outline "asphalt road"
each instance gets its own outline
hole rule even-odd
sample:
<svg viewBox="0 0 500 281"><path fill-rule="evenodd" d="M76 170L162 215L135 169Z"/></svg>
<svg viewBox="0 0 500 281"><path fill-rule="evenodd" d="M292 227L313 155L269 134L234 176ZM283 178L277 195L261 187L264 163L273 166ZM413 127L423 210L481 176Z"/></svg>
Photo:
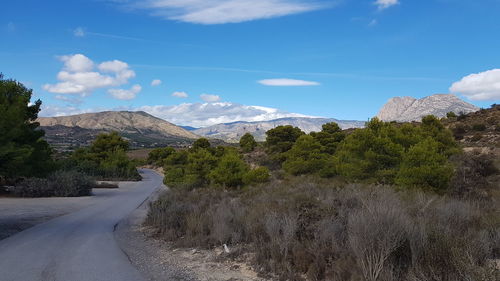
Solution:
<svg viewBox="0 0 500 281"><path fill-rule="evenodd" d="M117 224L125 218L155 191L162 183L162 177L151 170L142 169L143 181L136 183L123 183L119 189L92 205L80 210L33 227L0 241L0 281L141 281L145 280L141 275L131 264L128 258L120 248L115 240L113 232Z"/></svg>

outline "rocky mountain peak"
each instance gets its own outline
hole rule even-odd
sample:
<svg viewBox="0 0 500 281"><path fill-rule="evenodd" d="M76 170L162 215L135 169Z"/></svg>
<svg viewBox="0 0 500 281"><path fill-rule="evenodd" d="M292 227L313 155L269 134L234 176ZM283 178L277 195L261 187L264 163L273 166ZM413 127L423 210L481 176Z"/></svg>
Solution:
<svg viewBox="0 0 500 281"><path fill-rule="evenodd" d="M384 121L393 121L404 122L419 121L423 117L427 115L434 115L438 117L444 117L449 112L454 112L457 114L474 112L479 110L479 108L462 100L453 94L437 94L419 99L408 97L395 97L390 99L382 108L377 115L378 118Z"/></svg>

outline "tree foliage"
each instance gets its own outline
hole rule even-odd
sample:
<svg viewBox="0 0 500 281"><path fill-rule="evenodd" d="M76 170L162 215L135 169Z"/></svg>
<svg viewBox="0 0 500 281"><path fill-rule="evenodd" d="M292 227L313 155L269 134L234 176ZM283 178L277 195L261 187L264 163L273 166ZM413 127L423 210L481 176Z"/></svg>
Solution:
<svg viewBox="0 0 500 281"><path fill-rule="evenodd" d="M213 181L216 184L229 187L237 187L243 185L243 179L245 175L249 170L249 166L241 159L240 155L234 152L224 154L220 159L216 167L210 173L210 177Z"/></svg>
<svg viewBox="0 0 500 281"><path fill-rule="evenodd" d="M319 141L318 141L313 137L309 135L301 135L297 140L290 150L286 152L286 159L283 165L284 170L289 173L295 175L307 174L311 174L319 172L325 165L327 159L327 155L322 152L322 147Z"/></svg>
<svg viewBox="0 0 500 281"><path fill-rule="evenodd" d="M90 147L77 149L71 156L69 163L66 164L66 169L76 169L94 177L105 179L139 180L141 177L137 171L135 163L129 159L126 154L126 150L129 146L128 142L124 139L116 132L99 134Z"/></svg>
<svg viewBox="0 0 500 281"><path fill-rule="evenodd" d="M291 149L297 139L302 135L304 135L304 132L298 128L288 125L286 126L279 126L266 132L267 137L266 138L266 144L265 142L267 148L270 153L283 153Z"/></svg>
<svg viewBox="0 0 500 281"><path fill-rule="evenodd" d="M166 147L162 148L156 148L149 152L147 162L150 164L154 164L158 166L163 166L163 160L167 158L171 155L175 153L175 149L171 147Z"/></svg>
<svg viewBox="0 0 500 281"><path fill-rule="evenodd" d="M6 80L0 73L0 176L12 179L19 177L44 177L54 169L54 163L51 157L52 151L47 142L43 138L45 131L38 129L39 123L35 122L38 116L41 104L40 100L30 103L32 94L32 90L28 89L22 84L14 80Z"/></svg>
<svg viewBox="0 0 500 281"><path fill-rule="evenodd" d="M207 149L211 147L211 145L208 139L204 138L198 138L193 144L192 148L193 150L202 149Z"/></svg>
<svg viewBox="0 0 500 281"><path fill-rule="evenodd" d="M397 173L396 183L403 186L429 188L439 192L445 191L453 175L453 167L446 156L440 153L439 152L439 143L431 138L428 138L423 141L410 148L408 152L404 155L398 175Z"/></svg>
<svg viewBox="0 0 500 281"><path fill-rule="evenodd" d="M336 122L326 123L326 124L322 125L322 130L321 132L310 134L323 146L322 151L332 155L336 152L337 147L341 141L345 138L345 134L338 125Z"/></svg>
<svg viewBox="0 0 500 281"><path fill-rule="evenodd" d="M242 151L246 153L254 151L255 147L256 149L257 143L253 135L249 133L245 133L241 138L239 142L240 147L242 150Z"/></svg>

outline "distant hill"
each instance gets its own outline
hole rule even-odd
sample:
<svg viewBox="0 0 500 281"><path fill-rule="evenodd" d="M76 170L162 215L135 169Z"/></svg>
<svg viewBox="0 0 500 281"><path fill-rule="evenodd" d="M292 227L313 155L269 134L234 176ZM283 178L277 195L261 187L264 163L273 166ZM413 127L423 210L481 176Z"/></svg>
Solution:
<svg viewBox="0 0 500 281"><path fill-rule="evenodd" d="M500 105L494 105L490 108L486 109L482 109L478 111L464 115L462 115L452 118L446 118L444 121L445 126L451 129L457 141L459 141L465 148L478 147L489 148L488 150L492 152L495 151L500 157ZM498 163L500 166L500 158L498 158Z"/></svg>
<svg viewBox="0 0 500 281"><path fill-rule="evenodd" d="M390 99L381 109L377 116L380 119L384 121L394 121L403 122L420 121L423 116L430 115L434 115L438 117L445 117L448 112L453 112L457 114L474 112L479 110L479 108L462 100L453 94L437 94L420 99L416 99L411 97L395 97Z"/></svg>
<svg viewBox="0 0 500 281"><path fill-rule="evenodd" d="M133 147L152 147L168 145L175 145L184 146L190 144L192 140L198 138L198 136L184 129L166 121L143 112L113 111L105 111L107 112L91 113L70 116L56 117L42 117L37 119L41 126L46 132L46 138L49 142L57 147L71 147L85 145L89 144L95 137L98 133L113 131L117 131L123 136L129 139Z"/></svg>
<svg viewBox="0 0 500 281"><path fill-rule="evenodd" d="M179 126L182 128L188 131L193 131L199 129L199 128L188 126Z"/></svg>
<svg viewBox="0 0 500 281"><path fill-rule="evenodd" d="M340 120L329 118L318 118L296 117L291 117L289 118L282 118L268 121L252 122L247 122L241 121L237 122L220 124L194 130L193 133L205 137L222 139L228 142L236 142L247 132L252 134L259 141L265 140L265 133L269 130L281 125L290 125L298 127L307 133L314 131L321 131L321 126L326 123L333 122L337 122L342 129L355 128L359 128L364 126L365 122L359 121L352 121Z"/></svg>

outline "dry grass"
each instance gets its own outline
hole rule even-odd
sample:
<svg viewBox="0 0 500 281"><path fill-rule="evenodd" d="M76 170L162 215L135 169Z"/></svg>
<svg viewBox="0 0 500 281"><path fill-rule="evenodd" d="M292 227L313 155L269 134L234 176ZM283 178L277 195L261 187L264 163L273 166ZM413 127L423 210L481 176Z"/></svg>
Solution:
<svg viewBox="0 0 500 281"><path fill-rule="evenodd" d="M253 263L261 274L275 274L282 280L438 280L442 281L469 280L498 280L500 272L491 266L491 260L500 258L500 222L498 218L499 206L490 200L467 201L416 192L396 192L392 189L380 186L351 185L343 186L333 185L307 177L282 179L267 185L238 192L208 189L201 189L190 191L170 191L152 204L146 223L155 228L159 236L182 247L212 248L227 244L231 248L243 248L232 256L247 252L253 252Z"/></svg>

